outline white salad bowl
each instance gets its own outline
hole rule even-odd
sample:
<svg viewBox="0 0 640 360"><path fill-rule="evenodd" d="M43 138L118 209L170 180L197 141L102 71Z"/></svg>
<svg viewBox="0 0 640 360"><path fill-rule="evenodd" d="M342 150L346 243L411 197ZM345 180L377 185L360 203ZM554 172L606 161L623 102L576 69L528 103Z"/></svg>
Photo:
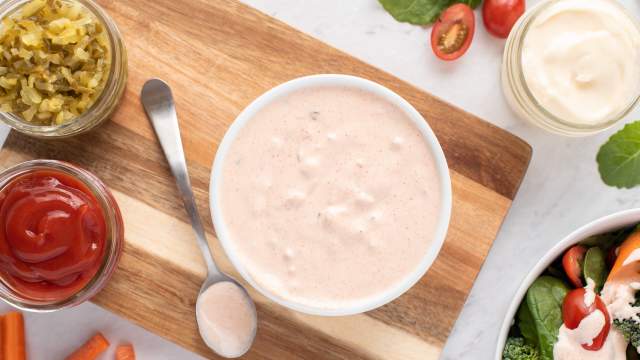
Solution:
<svg viewBox="0 0 640 360"><path fill-rule="evenodd" d="M567 249L591 236L606 233L640 223L640 209L632 209L619 212L600 218L585 225L576 230L563 239L544 255L536 265L530 271L517 291L512 301L509 306L498 336L497 346L495 356L495 360L501 360L503 351L509 331L513 323L513 320L519 307L532 283L544 272L547 267L563 254Z"/></svg>
<svg viewBox="0 0 640 360"><path fill-rule="evenodd" d="M427 271L438 255L446 236L451 213L452 202L451 183L448 166L442 149L435 135L421 114L409 103L396 93L377 83L355 76L332 74L323 74L298 78L279 85L260 96L245 108L237 117L226 133L217 151L212 169L210 185L210 207L217 236L226 254L241 276L252 286L269 299L290 309L309 314L324 316L339 316L357 314L372 310L388 303L400 296L415 284ZM336 309L332 308L313 307L287 300L277 294L262 287L251 277L245 266L236 254L236 246L225 225L223 211L219 205L222 177L222 167L231 145L244 125L254 117L264 106L281 97L300 89L318 86L342 86L360 89L377 95L397 106L408 115L422 134L434 158L441 188L441 207L434 237L431 245L424 255L418 266L399 283L385 291L381 295L364 300L351 306Z"/></svg>

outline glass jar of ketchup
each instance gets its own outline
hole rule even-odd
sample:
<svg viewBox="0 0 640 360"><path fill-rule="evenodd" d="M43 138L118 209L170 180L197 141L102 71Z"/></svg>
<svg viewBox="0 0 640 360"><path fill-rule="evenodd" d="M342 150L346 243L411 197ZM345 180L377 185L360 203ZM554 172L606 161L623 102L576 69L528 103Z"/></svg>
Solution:
<svg viewBox="0 0 640 360"><path fill-rule="evenodd" d="M24 310L41 312L58 310L79 304L89 299L103 288L115 269L124 246L124 229L121 214L115 199L103 183L95 176L87 171L65 162L50 160L36 160L23 163L0 173L0 299Z"/></svg>

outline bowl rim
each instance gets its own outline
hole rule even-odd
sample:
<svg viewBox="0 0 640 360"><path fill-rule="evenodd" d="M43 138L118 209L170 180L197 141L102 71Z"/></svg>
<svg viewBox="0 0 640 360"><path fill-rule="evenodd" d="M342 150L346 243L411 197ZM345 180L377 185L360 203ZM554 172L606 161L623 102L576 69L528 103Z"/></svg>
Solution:
<svg viewBox="0 0 640 360"><path fill-rule="evenodd" d="M566 250L571 246L576 244L584 240L590 236L604 233L635 224L640 223L640 208L635 208L621 211L605 216L596 219L580 227L572 232L561 240L543 255L541 259L528 272L512 299L510 303L503 321L498 335L495 356L495 360L502 360L502 355L508 334L517 311L527 291L533 282L541 275L544 270Z"/></svg>
<svg viewBox="0 0 640 360"><path fill-rule="evenodd" d="M452 200L451 182L448 165L441 146L432 130L422 115L407 101L399 95L384 86L369 80L351 75L335 74L320 74L300 77L281 84L265 92L248 105L237 117L226 132L218 148L211 170L209 200L212 219L217 236L226 254L235 268L246 281L268 299L285 307L306 314L325 316L340 316L357 314L372 310L388 303L397 298L418 282L430 267L438 255L445 240L451 216ZM369 91L398 106L418 128L426 141L436 165L441 191L441 206L438 221L431 245L416 269L397 284L380 295L364 299L348 306L337 308L324 308L296 302L285 299L259 285L250 275L237 256L223 220L221 208L218 204L218 193L221 182L223 163L231 145L242 127L262 108L276 99L303 88L315 87L318 86L347 86Z"/></svg>

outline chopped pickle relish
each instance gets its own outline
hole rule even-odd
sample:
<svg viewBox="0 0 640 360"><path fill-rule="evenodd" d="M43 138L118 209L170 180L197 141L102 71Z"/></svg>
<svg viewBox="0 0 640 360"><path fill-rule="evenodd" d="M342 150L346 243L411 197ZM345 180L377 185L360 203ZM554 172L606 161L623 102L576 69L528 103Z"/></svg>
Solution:
<svg viewBox="0 0 640 360"><path fill-rule="evenodd" d="M90 108L103 91L108 77L111 64L109 39L104 25L87 9L80 3L69 0L31 0L23 5L14 13L2 19L0 27L0 111L14 113L30 123L41 125L57 125L69 122Z"/></svg>

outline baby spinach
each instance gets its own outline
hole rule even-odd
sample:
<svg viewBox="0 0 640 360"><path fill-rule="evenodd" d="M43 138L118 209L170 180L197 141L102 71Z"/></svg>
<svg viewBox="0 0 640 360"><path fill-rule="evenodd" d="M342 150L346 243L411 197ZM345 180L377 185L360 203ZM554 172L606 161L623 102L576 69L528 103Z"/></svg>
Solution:
<svg viewBox="0 0 640 360"><path fill-rule="evenodd" d="M534 320L528 307L526 300L522 302L518 311L518 327L522 335L528 343L537 347L539 342L536 329Z"/></svg>
<svg viewBox="0 0 640 360"><path fill-rule="evenodd" d="M594 235L587 238L581 242L582 245L589 246L597 246L606 251L615 246L619 245L634 231L636 227L628 227L618 230L603 234Z"/></svg>
<svg viewBox="0 0 640 360"><path fill-rule="evenodd" d="M598 293L602 288L606 279L607 273L606 267L605 256L604 252L598 247L592 247L587 250L585 255L583 269L583 275L584 279L592 279L595 283L595 288Z"/></svg>
<svg viewBox="0 0 640 360"><path fill-rule="evenodd" d="M529 343L536 344L540 352L541 359L546 360L553 360L553 347L557 340L559 330L562 324L562 304L566 295L569 291L569 287L561 280L551 276L542 276L535 280L527 292L525 300L519 312L519 326L522 334Z"/></svg>
<svg viewBox="0 0 640 360"><path fill-rule="evenodd" d="M621 188L631 188L640 184L640 120L626 125L622 130L614 134L610 138L600 149L596 158L601 177L605 184Z"/></svg>
<svg viewBox="0 0 640 360"><path fill-rule="evenodd" d="M462 3L466 4L472 8L478 7L482 0L379 0L380 4L399 22L405 22L417 25L428 25L436 21L442 12L451 5L455 3Z"/></svg>

